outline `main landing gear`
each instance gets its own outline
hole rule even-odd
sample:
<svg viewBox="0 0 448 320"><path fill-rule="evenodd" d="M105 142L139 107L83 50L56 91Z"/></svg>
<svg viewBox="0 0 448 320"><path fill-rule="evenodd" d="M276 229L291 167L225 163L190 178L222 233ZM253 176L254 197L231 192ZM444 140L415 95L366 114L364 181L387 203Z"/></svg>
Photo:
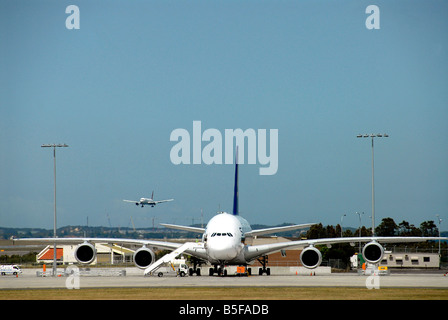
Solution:
<svg viewBox="0 0 448 320"><path fill-rule="evenodd" d="M266 268L266 267L268 263L268 256L265 255L257 259L263 267L261 268L259 268L259 274L260 276L264 274L265 272L269 277L270 273L270 268Z"/></svg>
<svg viewBox="0 0 448 320"><path fill-rule="evenodd" d="M189 269L189 275L191 276L195 274L198 276L201 276L201 269L197 266L200 266L202 263L202 261L196 258L192 257L193 266L194 267Z"/></svg>
<svg viewBox="0 0 448 320"><path fill-rule="evenodd" d="M271 274L271 270L267 267L268 263L268 256L265 255L257 259L262 266L259 270L258 274L261 276L265 274L268 276ZM224 265L214 265L213 268L209 268L209 276L212 276L216 274L219 276L227 276L228 274L227 270ZM235 274L237 276L245 275L246 276L250 276L252 273L252 268L247 268L247 265L243 265L245 266L241 266L237 267L237 270Z"/></svg>

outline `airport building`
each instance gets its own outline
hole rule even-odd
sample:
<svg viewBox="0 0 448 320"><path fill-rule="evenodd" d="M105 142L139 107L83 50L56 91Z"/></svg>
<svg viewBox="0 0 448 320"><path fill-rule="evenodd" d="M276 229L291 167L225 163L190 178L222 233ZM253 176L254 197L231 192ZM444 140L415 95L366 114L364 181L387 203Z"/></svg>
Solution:
<svg viewBox="0 0 448 320"><path fill-rule="evenodd" d="M439 268L440 258L438 253L419 253L421 252L405 253L401 252L394 253L386 251L382 260L379 266L386 266L389 268Z"/></svg>
<svg viewBox="0 0 448 320"><path fill-rule="evenodd" d="M440 264L440 258L438 253L414 252L397 252L385 251L383 258L379 264L380 267L386 267L389 269L399 269L397 268L406 269L435 269L439 268ZM360 268L364 261L360 254L356 254L350 258L352 268L355 269Z"/></svg>

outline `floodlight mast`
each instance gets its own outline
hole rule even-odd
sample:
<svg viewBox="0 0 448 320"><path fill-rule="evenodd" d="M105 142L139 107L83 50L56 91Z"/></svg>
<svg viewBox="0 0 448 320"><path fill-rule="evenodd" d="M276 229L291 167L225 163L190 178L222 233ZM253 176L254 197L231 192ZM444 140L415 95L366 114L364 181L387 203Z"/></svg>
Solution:
<svg viewBox="0 0 448 320"><path fill-rule="evenodd" d="M70 147L66 144L44 144L40 146L44 148L47 147L51 147L53 148L54 176L54 237L56 240L57 236L57 224L56 203L56 148L61 147ZM57 246L56 241L55 239L54 245L53 266L53 277L57 276Z"/></svg>
<svg viewBox="0 0 448 320"><path fill-rule="evenodd" d="M375 205L374 184L374 138L389 137L389 135L387 134L359 134L358 133L357 138L366 138L370 137L371 138L372 158L372 236L376 235L375 234Z"/></svg>
<svg viewBox="0 0 448 320"><path fill-rule="evenodd" d="M436 214L437 220L438 218L439 226L438 231L439 235L439 239L441 235L440 233L441 227L441 223L443 220L441 219L439 214ZM440 238L439 241L439 245L438 252L440 258L441 256L441 247Z"/></svg>

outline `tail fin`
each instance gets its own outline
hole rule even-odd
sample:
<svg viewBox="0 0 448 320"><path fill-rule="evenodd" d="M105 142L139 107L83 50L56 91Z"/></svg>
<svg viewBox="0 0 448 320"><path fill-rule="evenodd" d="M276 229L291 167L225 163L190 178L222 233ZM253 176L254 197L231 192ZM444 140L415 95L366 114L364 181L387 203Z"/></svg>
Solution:
<svg viewBox="0 0 448 320"><path fill-rule="evenodd" d="M151 198L153 201L154 197L154 191L152 191L152 195Z"/></svg>
<svg viewBox="0 0 448 320"><path fill-rule="evenodd" d="M238 196L238 148L236 149L235 168L235 175L234 192L233 211L233 215L239 215Z"/></svg>

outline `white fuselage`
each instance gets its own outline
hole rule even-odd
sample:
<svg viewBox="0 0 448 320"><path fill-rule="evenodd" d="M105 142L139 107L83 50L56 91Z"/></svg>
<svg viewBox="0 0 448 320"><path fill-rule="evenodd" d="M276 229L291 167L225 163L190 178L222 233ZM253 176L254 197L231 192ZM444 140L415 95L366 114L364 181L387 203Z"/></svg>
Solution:
<svg viewBox="0 0 448 320"><path fill-rule="evenodd" d="M154 205L156 204L154 200L153 199L145 198L141 198L139 202L140 202L141 205Z"/></svg>
<svg viewBox="0 0 448 320"><path fill-rule="evenodd" d="M212 263L227 264L242 264L246 263L246 259L244 259L244 237L245 227L241 220L245 220L238 216L226 213L221 213L212 218L207 225L203 238L205 245L206 252L208 260Z"/></svg>

